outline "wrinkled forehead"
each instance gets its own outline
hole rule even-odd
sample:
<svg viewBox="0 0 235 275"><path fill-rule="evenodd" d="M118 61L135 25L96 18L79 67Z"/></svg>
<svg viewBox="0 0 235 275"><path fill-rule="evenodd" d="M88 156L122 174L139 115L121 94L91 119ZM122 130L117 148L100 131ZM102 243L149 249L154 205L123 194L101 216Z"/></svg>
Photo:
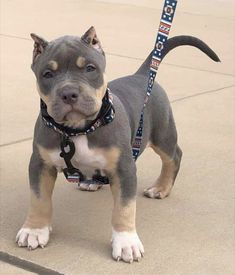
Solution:
<svg viewBox="0 0 235 275"><path fill-rule="evenodd" d="M65 36L57 39L50 42L41 60L42 65L45 65L52 60L56 62L60 68L68 68L74 65L78 65L81 60L85 64L91 63L95 65L103 72L105 71L105 67L106 63L105 61L105 57L102 53L95 49L87 45L78 37L69 36Z"/></svg>

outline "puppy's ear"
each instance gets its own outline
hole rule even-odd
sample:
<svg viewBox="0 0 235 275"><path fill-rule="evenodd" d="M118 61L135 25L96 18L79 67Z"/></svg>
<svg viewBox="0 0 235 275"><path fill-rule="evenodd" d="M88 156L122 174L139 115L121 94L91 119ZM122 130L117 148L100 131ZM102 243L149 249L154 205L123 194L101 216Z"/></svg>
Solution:
<svg viewBox="0 0 235 275"><path fill-rule="evenodd" d="M89 28L81 38L83 42L89 45L101 53L104 54L103 50L102 49L101 44L97 36L95 28L93 26Z"/></svg>
<svg viewBox="0 0 235 275"><path fill-rule="evenodd" d="M31 37L34 41L33 59L33 63L34 63L36 59L39 55L43 53L44 49L47 47L48 43L47 41L35 34L31 33Z"/></svg>

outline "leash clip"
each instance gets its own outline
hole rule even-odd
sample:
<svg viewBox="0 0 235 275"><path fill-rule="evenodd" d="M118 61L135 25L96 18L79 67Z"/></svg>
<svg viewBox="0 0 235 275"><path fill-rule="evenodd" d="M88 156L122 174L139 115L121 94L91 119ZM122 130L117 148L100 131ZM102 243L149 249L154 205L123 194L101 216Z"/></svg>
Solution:
<svg viewBox="0 0 235 275"><path fill-rule="evenodd" d="M75 146L72 140L70 140L68 136L64 135L63 135L61 143L61 150L60 157L64 158L66 162L67 161L70 162L70 161L74 155L75 153Z"/></svg>
<svg viewBox="0 0 235 275"><path fill-rule="evenodd" d="M71 160L75 153L75 147L74 143L68 136L64 135L63 135L61 143L61 150L60 157L63 158L66 164L67 168L63 169L63 173L64 173L66 179L70 182L78 183L83 180L84 180L84 177L79 169L76 168L72 165Z"/></svg>

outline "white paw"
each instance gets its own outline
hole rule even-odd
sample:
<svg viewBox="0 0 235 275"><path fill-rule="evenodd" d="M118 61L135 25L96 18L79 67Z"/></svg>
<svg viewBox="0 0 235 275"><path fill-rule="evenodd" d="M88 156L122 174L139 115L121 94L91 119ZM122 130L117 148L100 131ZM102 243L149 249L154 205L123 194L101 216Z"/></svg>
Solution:
<svg viewBox="0 0 235 275"><path fill-rule="evenodd" d="M102 186L103 185L92 183L92 184L84 182L81 182L79 185L79 189L82 191L94 191L92 192L99 190Z"/></svg>
<svg viewBox="0 0 235 275"><path fill-rule="evenodd" d="M39 229L21 228L17 234L16 239L18 246L23 247L28 247L29 251L30 250L36 249L39 245L42 248L44 248L47 244L49 240L49 237L51 229L50 227L46 227Z"/></svg>
<svg viewBox="0 0 235 275"><path fill-rule="evenodd" d="M170 194L171 188L162 188L155 186L152 187L144 189L144 196L148 197L149 198L158 199L162 199L166 197Z"/></svg>
<svg viewBox="0 0 235 275"><path fill-rule="evenodd" d="M126 262L131 263L134 261L132 260L139 261L144 254L144 248L136 232L125 232L127 231L119 232L113 230L112 235L112 241L111 239L112 245L112 257L116 260L118 261L122 259L122 260Z"/></svg>

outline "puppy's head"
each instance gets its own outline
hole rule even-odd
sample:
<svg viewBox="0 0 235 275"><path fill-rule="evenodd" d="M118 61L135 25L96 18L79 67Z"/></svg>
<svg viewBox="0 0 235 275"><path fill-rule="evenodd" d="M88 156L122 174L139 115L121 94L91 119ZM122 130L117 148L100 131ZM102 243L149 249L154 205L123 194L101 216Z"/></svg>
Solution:
<svg viewBox="0 0 235 275"><path fill-rule="evenodd" d="M83 127L87 121L92 120L97 116L102 104L102 99L105 93L107 87L107 83L105 79L105 57L99 41L96 34L94 27L91 27L81 38L72 36L65 36L49 42L34 34L30 34L34 41L34 45L32 69L36 76L38 89L40 96L47 106L47 110L50 116L57 122L72 127Z"/></svg>

